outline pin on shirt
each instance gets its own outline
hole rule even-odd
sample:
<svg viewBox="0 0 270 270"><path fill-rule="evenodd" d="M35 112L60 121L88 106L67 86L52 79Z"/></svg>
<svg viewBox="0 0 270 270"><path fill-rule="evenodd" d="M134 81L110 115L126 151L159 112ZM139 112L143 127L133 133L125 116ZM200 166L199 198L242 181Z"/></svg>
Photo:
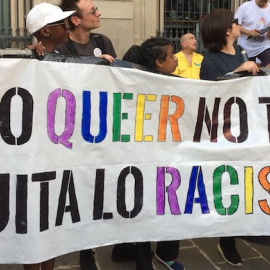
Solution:
<svg viewBox="0 0 270 270"><path fill-rule="evenodd" d="M94 56L98 57L102 55L102 51L98 48L95 48L93 52L94 54Z"/></svg>

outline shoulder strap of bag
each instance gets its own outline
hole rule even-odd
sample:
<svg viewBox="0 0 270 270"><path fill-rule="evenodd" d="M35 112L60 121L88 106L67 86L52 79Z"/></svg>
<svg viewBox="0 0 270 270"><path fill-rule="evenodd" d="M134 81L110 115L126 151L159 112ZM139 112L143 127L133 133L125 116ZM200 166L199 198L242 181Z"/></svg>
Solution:
<svg viewBox="0 0 270 270"><path fill-rule="evenodd" d="M72 41L71 40L70 38L66 44L65 42L65 45L68 49L70 51L71 55L78 55L78 54L74 45Z"/></svg>
<svg viewBox="0 0 270 270"><path fill-rule="evenodd" d="M102 54L106 54L107 53L106 50L104 40L102 35L97 34L93 34L93 39L95 40L95 44L96 43L98 48L102 51Z"/></svg>

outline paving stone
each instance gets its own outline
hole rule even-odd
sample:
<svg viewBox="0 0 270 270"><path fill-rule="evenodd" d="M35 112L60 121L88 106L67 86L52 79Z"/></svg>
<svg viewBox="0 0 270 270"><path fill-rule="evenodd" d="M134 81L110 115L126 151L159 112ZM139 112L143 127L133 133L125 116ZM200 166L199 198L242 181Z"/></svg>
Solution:
<svg viewBox="0 0 270 270"><path fill-rule="evenodd" d="M223 261L216 248L219 238L200 238L202 239L182 240L180 242L180 247L178 260L184 265L186 270L235 270L236 268L229 265ZM242 239L238 238L236 243L238 251L242 257L244 263L242 267L236 267L240 270L253 270L257 269L262 270L270 270L270 237L255 237L249 238L243 237ZM111 261L112 246L108 246L95 249L96 257L99 270L135 270L135 262L133 261L119 263L115 263ZM55 270L80 270L79 263L79 252L75 252L58 257L56 260ZM23 270L23 266L19 264L0 264L0 270ZM156 270L168 270L163 265L154 258L153 263ZM155 250L156 244L152 242L152 250Z"/></svg>
<svg viewBox="0 0 270 270"><path fill-rule="evenodd" d="M213 263L208 259L208 257L203 254L200 249L199 249L195 247L189 247L185 248L181 248L179 254L178 260L185 266L185 269L198 269L213 270L217 269ZM202 267L203 265L203 269Z"/></svg>
<svg viewBox="0 0 270 270"><path fill-rule="evenodd" d="M261 259L246 259L244 260L243 261L243 266L241 267L236 267L238 268L228 265L227 263L219 264L220 270L233 270L237 269L242 270L269 270L270 268L270 264ZM206 268L205 270L207 270Z"/></svg>
<svg viewBox="0 0 270 270"><path fill-rule="evenodd" d="M256 249L256 250L259 254L261 256L269 263L270 263L270 254L269 249L270 251L270 245L269 240L262 238L261 239L261 245L260 243L251 241L253 239L249 239L245 240L247 245L250 245L252 249Z"/></svg>
<svg viewBox="0 0 270 270"><path fill-rule="evenodd" d="M79 252L75 252L71 253L57 257L55 263L55 270L80 270L79 261Z"/></svg>
<svg viewBox="0 0 270 270"><path fill-rule="evenodd" d="M23 270L23 266L20 264L0 264L0 270Z"/></svg>

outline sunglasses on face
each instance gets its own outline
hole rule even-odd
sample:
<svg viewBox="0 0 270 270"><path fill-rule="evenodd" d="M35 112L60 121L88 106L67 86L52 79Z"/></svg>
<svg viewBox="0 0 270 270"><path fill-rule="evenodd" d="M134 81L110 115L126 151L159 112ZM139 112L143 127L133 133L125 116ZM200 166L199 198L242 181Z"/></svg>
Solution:
<svg viewBox="0 0 270 270"><path fill-rule="evenodd" d="M46 25L46 27L50 27L60 25L65 25L65 20L62 20L57 22L51 23Z"/></svg>
<svg viewBox="0 0 270 270"><path fill-rule="evenodd" d="M233 21L232 19L232 24L235 23L236 25L240 25L238 23L238 19L234 19Z"/></svg>

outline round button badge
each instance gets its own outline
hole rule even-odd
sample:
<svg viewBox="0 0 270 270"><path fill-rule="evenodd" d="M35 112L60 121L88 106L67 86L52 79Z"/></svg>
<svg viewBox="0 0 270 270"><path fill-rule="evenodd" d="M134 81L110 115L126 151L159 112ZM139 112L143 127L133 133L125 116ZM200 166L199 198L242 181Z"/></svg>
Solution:
<svg viewBox="0 0 270 270"><path fill-rule="evenodd" d="M94 56L98 57L103 54L102 53L102 52L99 48L95 48L93 52L94 54Z"/></svg>

